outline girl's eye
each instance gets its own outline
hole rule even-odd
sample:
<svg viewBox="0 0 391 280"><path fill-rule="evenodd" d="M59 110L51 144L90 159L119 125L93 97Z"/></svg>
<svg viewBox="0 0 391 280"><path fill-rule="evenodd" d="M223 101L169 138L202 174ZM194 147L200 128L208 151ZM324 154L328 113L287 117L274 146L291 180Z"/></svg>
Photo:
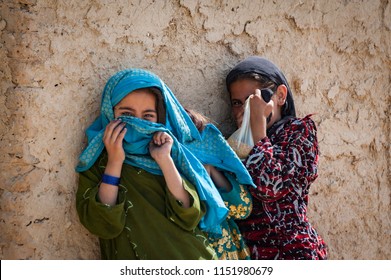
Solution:
<svg viewBox="0 0 391 280"><path fill-rule="evenodd" d="M129 112L122 112L121 115L124 116L131 116L133 115Z"/></svg>
<svg viewBox="0 0 391 280"><path fill-rule="evenodd" d="M242 102L241 102L238 100L232 100L231 104L233 108L234 107L241 107L243 105Z"/></svg>
<svg viewBox="0 0 391 280"><path fill-rule="evenodd" d="M149 119L154 118L154 115L150 114L145 114L144 117L145 119Z"/></svg>

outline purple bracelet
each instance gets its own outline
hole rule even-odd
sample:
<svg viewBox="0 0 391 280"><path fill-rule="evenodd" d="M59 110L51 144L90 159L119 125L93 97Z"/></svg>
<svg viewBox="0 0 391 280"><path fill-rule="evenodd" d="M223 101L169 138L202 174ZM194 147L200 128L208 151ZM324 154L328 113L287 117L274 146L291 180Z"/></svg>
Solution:
<svg viewBox="0 0 391 280"><path fill-rule="evenodd" d="M112 176L105 174L103 174L102 179L102 183L108 184L116 186L118 186L120 182L120 178L118 177Z"/></svg>

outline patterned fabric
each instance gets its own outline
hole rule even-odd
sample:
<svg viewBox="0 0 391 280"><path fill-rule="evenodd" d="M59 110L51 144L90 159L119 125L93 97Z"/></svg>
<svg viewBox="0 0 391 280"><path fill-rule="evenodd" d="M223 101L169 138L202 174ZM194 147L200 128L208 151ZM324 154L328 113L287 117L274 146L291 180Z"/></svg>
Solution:
<svg viewBox="0 0 391 280"><path fill-rule="evenodd" d="M108 123L114 119L113 107L117 104L128 94L137 89L149 87L156 87L161 91L166 110L166 116L165 125L130 117L120 117L126 123L127 131L123 144L126 155L125 163L144 169L153 174L161 174L160 168L149 155L148 145L155 131L164 131L170 134L174 141L172 152L173 159L180 173L196 187L201 200L206 204L207 210L200 223L200 228L209 232L221 233L220 223L225 220L228 210L202 164L216 164L215 159L220 159L219 166L223 169L234 173L239 183L244 184L252 184L252 180L244 166L232 151L217 129L207 135L201 135L184 109L179 103L169 88L153 73L140 69L127 69L116 74L110 78L103 92L101 108L101 114L98 118L87 130L88 145L81 155L76 170L82 172L90 168L104 149L103 138L104 130Z"/></svg>
<svg viewBox="0 0 391 280"><path fill-rule="evenodd" d="M190 150L203 164L208 164L218 168L223 171L234 175L231 183L234 184L250 185L255 187L251 177L243 164L236 154L229 145L219 130L211 123L205 125L205 128L200 132L201 140L189 142L185 144L186 148Z"/></svg>
<svg viewBox="0 0 391 280"><path fill-rule="evenodd" d="M257 143L244 162L257 188L249 190L253 197L253 210L251 214L246 220L238 221L239 226L249 248L253 259L327 259L325 243L308 221L307 214L308 197L310 185L317 178L318 146L315 124L309 116L302 119L293 118L280 126L271 134Z"/></svg>
<svg viewBox="0 0 391 280"><path fill-rule="evenodd" d="M250 259L249 249L245 244L235 221L235 219L244 219L250 214L252 205L251 196L247 189L247 185L255 187L248 172L238 158L235 152L226 144L226 140L217 128L213 125L209 123L200 131L202 141L193 141L186 146L196 155L199 160L205 164L212 165L219 170L224 173L225 177L229 180L233 188L229 193L224 192L220 192L225 204L229 208L229 213L225 221L221 223L222 233L207 233L209 241L216 252L219 259L224 260L231 260ZM216 151L222 152L216 157Z"/></svg>
<svg viewBox="0 0 391 280"><path fill-rule="evenodd" d="M232 182L232 178L229 174L225 174L232 184L233 188L230 192L221 192L222 197L229 210L229 214L226 220L222 224L222 233L221 235L209 233L208 236L209 242L216 252L219 259L222 260L250 260L250 251L245 243L235 220L245 219L250 215L252 208L252 199L250 193L244 185L235 184L235 182Z"/></svg>
<svg viewBox="0 0 391 280"><path fill-rule="evenodd" d="M221 171L230 182L232 186L232 190L228 193L224 192L219 192L225 204L229 208L229 213L225 221L221 223L222 233L208 233L209 241L216 251L218 258L224 260L237 260L250 259L249 249L245 244L235 221L237 219L245 219L250 214L252 205L251 195L247 189L247 185L250 187L255 187L248 172L238 158L235 152L226 144L226 140L217 128L209 123L205 127L201 132L201 141L194 141L186 146L204 163L212 165ZM216 156L216 151L221 151L220 155Z"/></svg>

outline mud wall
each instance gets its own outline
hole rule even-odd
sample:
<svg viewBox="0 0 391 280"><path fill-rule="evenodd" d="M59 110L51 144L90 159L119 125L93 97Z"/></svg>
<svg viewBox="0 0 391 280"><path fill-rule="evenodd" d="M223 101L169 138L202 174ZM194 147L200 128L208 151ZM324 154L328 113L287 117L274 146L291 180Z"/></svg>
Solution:
<svg viewBox="0 0 391 280"><path fill-rule="evenodd" d="M0 259L99 259L97 240L80 225L75 209L75 194L78 178L74 168L85 141L84 131L98 114L101 92L107 79L118 70L130 67L139 67L152 70L166 82L184 105L200 111L217 122L220 129L227 134L233 131L224 79L230 68L243 58L253 54L268 57L283 69L294 91L299 116L315 113L321 152L319 177L311 189L309 212L311 221L328 244L331 259L391 259L390 182L390 137L391 2L387 0L333 1L244 1L234 0L108 1L2 0L0 4L0 180Z"/></svg>

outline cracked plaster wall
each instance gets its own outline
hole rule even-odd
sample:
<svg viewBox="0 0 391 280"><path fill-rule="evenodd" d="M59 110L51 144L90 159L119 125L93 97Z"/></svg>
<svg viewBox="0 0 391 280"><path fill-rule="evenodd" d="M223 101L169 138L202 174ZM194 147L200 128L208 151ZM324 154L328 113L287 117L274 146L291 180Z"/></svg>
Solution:
<svg viewBox="0 0 391 280"><path fill-rule="evenodd" d="M330 1L241 1L233 0L195 1L191 0L163 1L106 1L2 0L0 4L0 114L0 259L99 259L97 240L80 225L76 214L74 197L77 186L77 175L74 171L78 156L85 142L84 131L98 114L101 91L108 78L117 71L129 67L140 67L152 70L168 84L183 104L198 110L216 121L225 135L233 131L223 79L231 67L246 56L255 54L268 57L283 69L294 91L299 116L315 113L321 152L319 177L311 189L309 212L311 221L328 244L331 259L391 259L390 184L390 133L391 4L389 0Z"/></svg>

